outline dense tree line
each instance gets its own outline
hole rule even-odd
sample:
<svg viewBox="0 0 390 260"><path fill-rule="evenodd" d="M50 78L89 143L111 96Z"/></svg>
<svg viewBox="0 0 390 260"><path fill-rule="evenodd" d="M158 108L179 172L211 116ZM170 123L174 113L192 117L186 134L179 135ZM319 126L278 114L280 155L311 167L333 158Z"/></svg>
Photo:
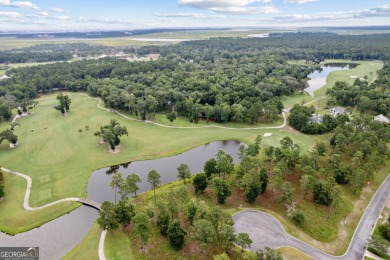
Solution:
<svg viewBox="0 0 390 260"><path fill-rule="evenodd" d="M390 112L390 85L389 81L390 75L390 65L385 65L382 69L378 71L378 77L373 83L369 84L366 80L356 79L353 85L351 85L345 82L336 82L333 88L327 90L327 94L333 98L327 103L332 104L338 104L344 106L349 106L354 107L356 106L361 115L369 113L388 115Z"/></svg>
<svg viewBox="0 0 390 260"><path fill-rule="evenodd" d="M162 47L150 46L143 47L136 52L141 53L160 53L164 56L172 55L173 51L182 57L196 61L208 59L212 59L208 53L209 51L220 52L227 56L234 57L236 52L244 50L266 50L270 53L279 53L286 59L301 59L314 62L318 62L327 59L339 59L368 60L372 59L389 60L390 46L389 48L390 34L360 35L340 35L332 33L319 33L300 32L296 33L271 34L269 38L249 38L245 39L239 38L212 38L206 41L193 41L185 42L177 46ZM205 53L202 53L204 49Z"/></svg>
<svg viewBox="0 0 390 260"><path fill-rule="evenodd" d="M290 110L289 120L289 124L297 130L307 134L322 134L333 130L339 125L349 122L349 118L346 114L342 114L335 116L327 114L321 115L316 115L316 110L314 106L309 107L297 104ZM309 120L314 119L314 122Z"/></svg>
<svg viewBox="0 0 390 260"><path fill-rule="evenodd" d="M377 171L388 159L390 155L387 144L390 140L390 128L383 124L359 118L347 124L341 124L334 129L334 134L328 143L318 143L308 152L302 153L301 148L288 137L283 138L278 147L270 146L260 150L261 136L257 137L254 143L239 148L238 155L241 161L238 165L233 166L232 157L221 150L204 164L204 173L199 173L193 176L191 182L193 189L188 187L185 180L190 178L188 166L183 164L178 167L178 178L184 182L167 190L157 190L161 183L161 177L155 169L149 172L148 179L154 195L149 202L142 201L135 212L133 206L125 199L128 194L136 192L141 181L136 174L130 174L125 180L117 173L113 174L112 188L118 188L122 198L117 204L104 203L98 222L103 229L116 229L120 223L128 226L129 220L133 221L132 230L138 239L141 248L148 246L148 241L154 230L162 236L167 238L172 247L179 250L187 244L185 241L199 241L202 254L219 244L219 249L229 253L234 243L246 249L251 243L250 238L243 234L235 234L230 217L219 207L210 205L226 204L231 206L239 198L253 205L260 203L258 199L266 193L273 203L282 204L286 209L286 215L292 222L301 227L305 227L306 218L312 218L301 207L298 202L305 199L307 203L316 203L328 209L328 217L344 203L340 185L346 185L351 193L359 193L369 180L372 180ZM262 255L275 252L257 252L257 256ZM222 254L215 259L224 259ZM387 232L387 226L380 230ZM207 198L207 203L200 198Z"/></svg>
<svg viewBox="0 0 390 260"><path fill-rule="evenodd" d="M74 54L80 57L95 56L107 52L114 51L114 49L106 46L98 45L91 45L83 43L66 43L64 44L42 44L29 47L15 49L4 51L0 51L0 63L15 63L38 62L65 61L72 59Z"/></svg>
<svg viewBox="0 0 390 260"><path fill-rule="evenodd" d="M171 112L173 107L179 115L187 116L190 121L196 122L201 118L224 123L230 121L255 123L261 118L265 121L271 121L277 118L283 108L279 96L288 95L297 90L301 90L306 83L306 76L310 69L286 64L284 61L275 61L273 57L263 58L261 64L256 57L248 58L243 57L241 61L235 61L230 64L226 61L218 65L207 62L202 64L186 63L180 59L170 59L166 58L155 61L130 63L124 60L112 59L102 59L95 61L87 60L69 63L58 63L47 66L42 66L10 70L9 75L13 77L3 83L5 93L11 92L18 96L28 98L36 96L38 92L46 92L54 89L85 90L94 96L101 96L108 107L127 111L144 119L152 117L155 112Z"/></svg>
<svg viewBox="0 0 390 260"><path fill-rule="evenodd" d="M286 59L303 59L309 61L318 61L326 58L387 59L389 35L351 36L341 36L333 34L303 33L291 33L263 39L246 39L224 38L186 42L173 46L140 48L137 53L148 53L157 52L161 54L161 58L154 61L130 62L123 60L111 58L95 60L86 60L69 63L59 63L35 67L12 69L6 73L12 78L0 82L0 97L9 96L19 100L36 97L38 93L45 93L55 90L88 91L91 95L102 97L108 107L128 112L143 119L153 118L156 112L170 113L169 117L172 122L177 115L188 117L190 121L197 122L200 118L224 123L229 121L255 123L259 120L271 121L277 118L283 107L279 97L298 91L302 91L307 85L307 76L313 69L309 67L303 67L287 64ZM101 47L73 46L75 50L96 50ZM45 46L31 47L32 52L44 53ZM377 81L384 86L388 84L384 76ZM53 50L47 53L54 53L62 47L47 46ZM361 56L352 57L350 53L365 53ZM65 45L64 50L72 49L72 45Z"/></svg>

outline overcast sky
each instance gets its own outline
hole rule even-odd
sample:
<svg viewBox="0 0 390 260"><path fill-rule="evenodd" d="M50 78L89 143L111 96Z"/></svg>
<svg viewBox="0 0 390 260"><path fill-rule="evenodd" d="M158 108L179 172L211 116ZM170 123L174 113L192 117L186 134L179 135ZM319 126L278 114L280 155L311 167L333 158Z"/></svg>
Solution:
<svg viewBox="0 0 390 260"><path fill-rule="evenodd" d="M160 27L195 27L254 26L262 27L275 26L353 26L376 25L390 25L390 5L389 0L256 0L76 0L36 0L28 1L0 0L0 31L15 30L74 30L97 29L126 29Z"/></svg>

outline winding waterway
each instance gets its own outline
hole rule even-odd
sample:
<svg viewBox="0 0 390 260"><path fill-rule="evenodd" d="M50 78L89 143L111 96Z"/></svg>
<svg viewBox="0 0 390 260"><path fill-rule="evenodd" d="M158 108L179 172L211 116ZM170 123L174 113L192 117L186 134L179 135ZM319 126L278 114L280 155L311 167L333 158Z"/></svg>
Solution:
<svg viewBox="0 0 390 260"><path fill-rule="evenodd" d="M157 170L160 174L162 184L171 182L177 179L177 167L182 163L186 163L190 167L191 173L195 173L203 171L203 165L209 159L215 156L219 149L233 156L233 162L237 163L239 159L237 153L239 147L241 143L237 141L216 141L200 146L175 156L168 157L152 160L134 162L113 167L108 167L93 171L88 182L87 194L87 198L98 202L102 202L106 200L114 201L114 190L110 188L109 184L111 181L110 168L115 169L122 173L125 177L131 173L137 173L142 180L139 193L149 190L150 186L146 181L148 172L153 169ZM79 243L88 232L97 218L98 214L97 210L86 206L81 207L40 227L14 236L10 236L0 232L0 246L19 246L40 247L40 259L59 259L63 256Z"/></svg>
<svg viewBox="0 0 390 260"><path fill-rule="evenodd" d="M359 64L338 63L328 63L318 69L317 69L308 75L308 79L309 77L310 79L308 82L309 88L308 86L305 90L309 95L314 97L314 92L325 85L326 85L326 81L328 74L334 71L351 69L356 67Z"/></svg>

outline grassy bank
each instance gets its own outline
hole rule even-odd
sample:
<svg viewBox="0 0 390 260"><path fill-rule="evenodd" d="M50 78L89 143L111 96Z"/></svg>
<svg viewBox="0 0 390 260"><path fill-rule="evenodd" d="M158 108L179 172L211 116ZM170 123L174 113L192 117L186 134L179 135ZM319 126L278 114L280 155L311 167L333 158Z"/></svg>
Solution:
<svg viewBox="0 0 390 260"><path fill-rule="evenodd" d="M346 185L342 187L343 204L335 211L329 212L329 207L319 206L305 200L300 200L300 191L297 189L295 197L299 205L299 209L306 215L306 220L303 228L299 228L285 216L285 209L283 205L273 201L269 187L266 193L258 198L255 205L252 206L245 202L241 191L236 187L233 194L223 206L224 210L230 214L246 209L252 208L264 211L272 215L281 222L286 231L290 234L313 246L333 255L342 255L347 248L357 225L364 211L375 192L380 185L387 176L388 172L389 164L376 174L374 178L360 196L353 195ZM154 232L149 241L149 245L146 253L139 251L139 242L132 232L131 225L121 231L111 231L106 239L105 247L107 259L137 259L154 259L157 255L165 259L174 259L180 256L183 257L197 259L203 256L197 255L197 251L190 251L198 247L191 242L187 241L182 251L178 252L173 250L169 245L168 240L160 235L158 229L154 226ZM148 191L131 200L136 206L136 211L143 211L145 206L149 201L153 201L153 191ZM191 196L204 201L210 206L216 205L215 197L212 191L208 188L204 194L196 196L193 192L191 185L189 185L188 190ZM284 248L279 249L287 259L311 259L308 256L292 248ZM181 180L161 186L156 192L157 198L163 198L170 191L182 185ZM210 251L207 255L208 258L212 257L216 252ZM339 223L344 220L345 224ZM90 243L82 242L88 245Z"/></svg>
<svg viewBox="0 0 390 260"><path fill-rule="evenodd" d="M0 166L29 175L32 179L33 183L29 202L31 206L40 206L67 197L84 197L88 178L92 170L129 161L149 159L177 154L208 142L219 140L237 140L245 142L252 142L258 134L262 135L267 132L271 132L273 136L264 138L263 145L278 145L280 140L285 136L289 136L306 150L314 143L313 138L287 129L257 130L200 129L171 129L140 122L134 122L112 113L97 108L97 101L78 94L70 94L72 101L70 114L64 117L52 107L56 104L55 95L48 99L48 96L43 97L31 115L17 121L22 125L15 128L15 134L18 135L20 144L17 148L11 150L6 142L0 145ZM97 146L96 138L93 134L101 126L108 123L111 119L116 119L123 125L127 126L129 133L129 137L123 137L121 151L115 154L109 153L106 145ZM7 209L6 203L0 203L0 212L8 212L8 217L4 214L0 214L0 223L7 223L4 227L18 227L12 233L20 232L32 228L35 224L27 217L22 219L16 224L12 225L11 215L22 205L22 201L12 196L8 196L9 203L16 206ZM7 186L10 190L17 189L16 181ZM23 188L19 184L19 193L24 194ZM48 216L46 220L55 218L56 214ZM89 125L89 131L85 130L85 125ZM79 129L84 129L80 134ZM20 182L25 181L20 178Z"/></svg>
<svg viewBox="0 0 390 260"><path fill-rule="evenodd" d="M94 224L91 229L81 242L62 258L64 260L82 259L97 260L99 259L98 251L98 247L101 233L101 231L100 227L96 224ZM108 257L107 257L107 259L113 259ZM106 256L108 256L107 253Z"/></svg>
<svg viewBox="0 0 390 260"><path fill-rule="evenodd" d="M60 203L51 207L36 211L26 211L23 207L23 200L27 184L24 178L14 175L3 173L6 197L0 202L1 213L0 218L0 229L1 231L12 235L32 229L41 225L51 220L61 216L78 207L80 203L70 202L66 202Z"/></svg>
<svg viewBox="0 0 390 260"><path fill-rule="evenodd" d="M368 82L372 82L376 78L377 74L377 70L381 69L383 66L383 62L379 61L360 61L338 60L325 60L323 64L332 63L351 63L360 64L355 68L346 70L334 71L329 74L326 81L326 85L314 92L315 96L324 96L327 89L334 86L335 82L340 81L344 81L350 83L348 84L353 84L357 77L363 79L366 75L368 78Z"/></svg>

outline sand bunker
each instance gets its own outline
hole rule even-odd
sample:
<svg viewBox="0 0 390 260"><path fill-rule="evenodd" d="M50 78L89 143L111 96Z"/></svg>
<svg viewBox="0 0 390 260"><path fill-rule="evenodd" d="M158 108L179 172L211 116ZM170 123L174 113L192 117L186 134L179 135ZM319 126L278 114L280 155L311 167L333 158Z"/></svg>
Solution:
<svg viewBox="0 0 390 260"><path fill-rule="evenodd" d="M265 132L264 137L267 137L272 136L272 133L266 133Z"/></svg>

